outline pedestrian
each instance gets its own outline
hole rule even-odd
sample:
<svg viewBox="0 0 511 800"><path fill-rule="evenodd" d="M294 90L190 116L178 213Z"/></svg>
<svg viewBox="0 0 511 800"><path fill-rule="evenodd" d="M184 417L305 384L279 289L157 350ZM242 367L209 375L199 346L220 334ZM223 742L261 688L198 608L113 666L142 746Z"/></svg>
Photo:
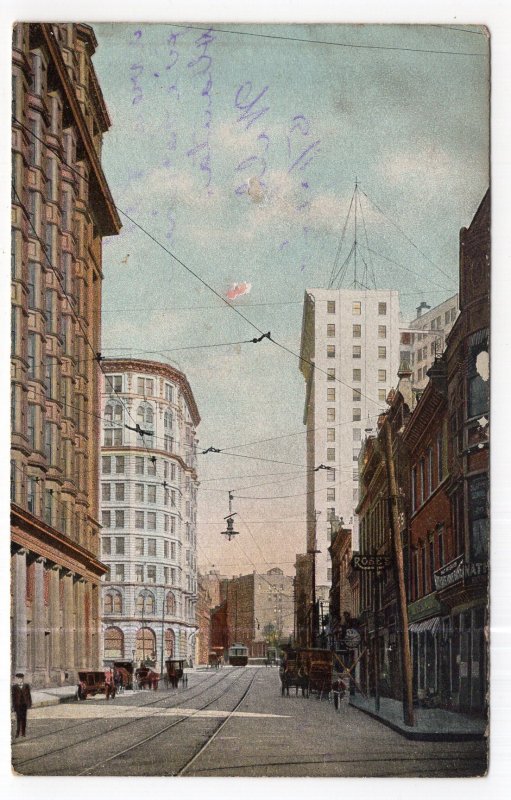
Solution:
<svg viewBox="0 0 511 800"><path fill-rule="evenodd" d="M105 692L107 702L110 698L115 699L115 688L114 679L111 671L109 670L105 672Z"/></svg>
<svg viewBox="0 0 511 800"><path fill-rule="evenodd" d="M11 689L12 699L12 706L16 716L17 723L16 734L17 739L21 733L21 737L25 737L26 733L27 711L32 705L31 693L29 684L24 682L24 673L16 673L16 683L12 685Z"/></svg>
<svg viewBox="0 0 511 800"><path fill-rule="evenodd" d="M114 680L115 692L119 694L122 689L122 680L120 671L118 669L114 669Z"/></svg>

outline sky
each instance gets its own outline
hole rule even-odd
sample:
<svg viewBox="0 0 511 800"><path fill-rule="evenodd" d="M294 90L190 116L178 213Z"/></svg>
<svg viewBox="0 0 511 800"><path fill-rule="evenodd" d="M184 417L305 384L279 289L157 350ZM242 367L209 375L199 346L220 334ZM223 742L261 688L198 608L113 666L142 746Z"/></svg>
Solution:
<svg viewBox="0 0 511 800"><path fill-rule="evenodd" d="M304 290L328 285L354 187L357 180L376 286L400 290L404 325L423 299L433 306L457 291L459 228L469 224L488 185L488 40L482 28L457 26L325 25L216 25L217 31L173 25L93 24L99 45L93 60L113 125L103 141L103 166L116 204L186 266L190 271L121 214L124 227L119 236L104 240L103 327L102 352L107 355L134 355L172 362L188 376L201 415L199 452L213 446L238 455L212 452L199 456L198 559L203 571L214 567L227 576L278 566L291 576L296 555L305 549L305 472L304 383L296 357L266 340L254 344L250 340L265 331L298 355ZM220 535L228 509L228 490L234 490L237 538L229 543ZM253 325L234 312L196 276L224 297L238 295L231 302ZM352 233L350 221L344 237L348 247Z"/></svg>

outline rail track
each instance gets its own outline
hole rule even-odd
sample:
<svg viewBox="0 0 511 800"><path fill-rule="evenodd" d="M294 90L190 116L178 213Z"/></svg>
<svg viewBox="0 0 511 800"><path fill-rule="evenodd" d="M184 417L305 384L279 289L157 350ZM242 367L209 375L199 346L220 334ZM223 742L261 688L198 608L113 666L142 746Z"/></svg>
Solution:
<svg viewBox="0 0 511 800"><path fill-rule="evenodd" d="M194 700L206 691L208 692L234 675L236 682L240 676L236 669L218 676L218 680L212 684L184 697L182 693L172 693L169 698L160 696L143 704L144 708L158 705L158 710L138 718L127 720L95 734L94 740L107 736L111 736L120 730L143 723L160 716L159 709L164 708L178 708L184 704ZM68 751L82 744L90 741L90 735L64 744L58 747L51 748L41 753L26 758L16 759L14 752L13 767L17 769L40 760ZM46 738L66 734L69 730L87 726L90 731L91 720L89 719L74 725L68 726L58 731L46 734ZM216 701L225 694L225 690L204 706L206 707ZM187 717L182 717L170 725L165 727L166 730ZM165 703L169 700L174 700L179 695L179 703ZM200 685L207 682L207 677L200 681ZM42 738L42 737L34 737L31 741ZM79 774L86 774L85 771ZM190 689L198 688L195 686ZM190 691L186 688L185 692Z"/></svg>

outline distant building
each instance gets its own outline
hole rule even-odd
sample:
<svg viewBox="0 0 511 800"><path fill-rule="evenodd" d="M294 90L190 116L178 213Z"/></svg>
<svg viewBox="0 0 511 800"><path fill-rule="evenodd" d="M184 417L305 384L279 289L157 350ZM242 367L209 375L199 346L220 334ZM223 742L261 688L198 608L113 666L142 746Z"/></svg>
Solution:
<svg viewBox="0 0 511 800"><path fill-rule="evenodd" d="M196 468L196 429L201 419L186 375L168 364L140 359L120 358L103 361L106 377L103 389L103 421L101 471L102 558L109 568L102 586L103 605L104 659L107 664L115 660L152 661L161 666L161 656L186 658L195 657L197 582L197 556L196 515L198 479Z"/></svg>
<svg viewBox="0 0 511 800"><path fill-rule="evenodd" d="M78 669L98 669L101 663L100 580L106 569L99 558L98 466L99 462L100 370L94 355L101 350L102 239L117 234L121 226L101 164L102 138L111 125L91 59L97 44L92 27L80 23L18 23L13 26L12 69L12 216L11 271L12 286L11 355L11 671L25 673L25 678L33 687L76 683Z"/></svg>
<svg viewBox="0 0 511 800"><path fill-rule="evenodd" d="M285 576L280 568L273 568L263 574L253 573L232 578L227 585L227 621L229 646L235 643L245 644L249 649L249 655L253 657L264 657L268 640L287 640L293 635L294 621L294 608L293 577Z"/></svg>
<svg viewBox="0 0 511 800"><path fill-rule="evenodd" d="M331 520L337 515L353 532L353 548L358 547L358 523L355 512L358 501L358 458L365 428L374 428L378 413L385 408L388 391L395 385L399 363L399 300L397 291L357 289L309 289L305 295L302 327L300 368L307 384L303 422L307 427L307 551L319 549L316 559L316 583L318 595L322 590L327 598L331 581L331 565L328 549L331 538Z"/></svg>
<svg viewBox="0 0 511 800"><path fill-rule="evenodd" d="M459 313L458 294L455 295L433 308L423 301L417 308L417 315L410 323L407 329L401 329L400 361L404 365L409 366L412 372L411 378L414 388L420 390L424 389L428 380L427 371L436 359L440 357L444 350L448 336Z"/></svg>
<svg viewBox="0 0 511 800"><path fill-rule="evenodd" d="M329 549L332 563L332 582L329 601L329 644L334 649L338 649L341 643L342 633L342 628L347 617L352 618L358 618L359 607L358 598L358 588L359 574L352 569L351 562L352 555L351 540L351 531L336 524L333 531L332 542Z"/></svg>

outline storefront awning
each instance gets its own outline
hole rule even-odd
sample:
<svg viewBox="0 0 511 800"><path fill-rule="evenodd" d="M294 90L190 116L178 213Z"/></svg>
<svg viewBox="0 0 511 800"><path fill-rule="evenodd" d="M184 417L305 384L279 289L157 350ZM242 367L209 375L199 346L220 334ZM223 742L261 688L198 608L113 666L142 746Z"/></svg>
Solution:
<svg viewBox="0 0 511 800"><path fill-rule="evenodd" d="M441 622L440 617L434 617L422 621L409 624L409 632L414 633L419 633L423 632L428 631L434 634L440 629Z"/></svg>

